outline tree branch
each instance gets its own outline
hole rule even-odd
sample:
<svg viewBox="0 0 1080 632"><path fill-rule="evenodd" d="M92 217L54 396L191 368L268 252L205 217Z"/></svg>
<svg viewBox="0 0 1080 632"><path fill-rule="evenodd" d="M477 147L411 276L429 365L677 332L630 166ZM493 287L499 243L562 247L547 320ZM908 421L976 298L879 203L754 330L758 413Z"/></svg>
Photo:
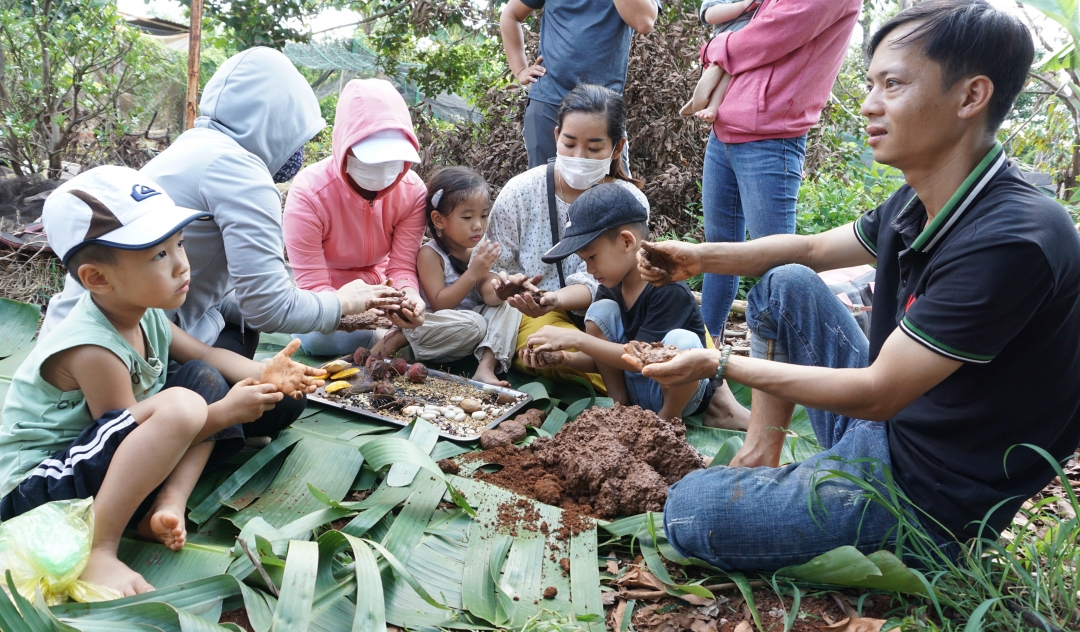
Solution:
<svg viewBox="0 0 1080 632"><path fill-rule="evenodd" d="M412 4L416 0L404 0L404 1L388 9L366 17L358 21L324 29L309 33L310 36L327 32L334 30L365 24L393 14Z"/></svg>

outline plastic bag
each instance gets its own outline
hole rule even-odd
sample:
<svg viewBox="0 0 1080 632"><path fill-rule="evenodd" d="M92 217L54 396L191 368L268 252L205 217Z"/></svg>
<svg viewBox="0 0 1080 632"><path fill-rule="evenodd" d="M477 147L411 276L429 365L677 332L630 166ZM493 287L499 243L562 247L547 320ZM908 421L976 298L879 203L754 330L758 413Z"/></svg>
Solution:
<svg viewBox="0 0 1080 632"><path fill-rule="evenodd" d="M29 601L34 601L36 590L40 590L45 602L51 606L66 602L69 598L82 602L104 601L121 598L122 594L111 588L78 580L89 559L94 526L92 498L49 502L0 525L0 582L7 591L6 571L10 570L16 590Z"/></svg>

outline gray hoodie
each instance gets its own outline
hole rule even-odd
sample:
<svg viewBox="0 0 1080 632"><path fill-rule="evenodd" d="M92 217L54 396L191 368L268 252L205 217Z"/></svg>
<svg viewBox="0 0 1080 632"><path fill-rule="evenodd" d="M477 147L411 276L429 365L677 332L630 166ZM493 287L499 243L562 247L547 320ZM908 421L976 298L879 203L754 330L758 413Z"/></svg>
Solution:
<svg viewBox="0 0 1080 632"><path fill-rule="evenodd" d="M306 81L282 53L268 48L251 48L232 57L224 63L205 86L195 127L182 134L171 146L141 169L167 192L179 206L210 212L214 219L195 221L184 229L184 244L191 266L191 286L185 304L168 315L180 328L212 346L227 321L262 331L297 333L334 331L340 318L340 304L334 292L311 292L296 288L285 266L280 195L271 177L287 159L325 126L317 100ZM64 291L50 300L42 336L65 317L84 290L68 276Z"/></svg>

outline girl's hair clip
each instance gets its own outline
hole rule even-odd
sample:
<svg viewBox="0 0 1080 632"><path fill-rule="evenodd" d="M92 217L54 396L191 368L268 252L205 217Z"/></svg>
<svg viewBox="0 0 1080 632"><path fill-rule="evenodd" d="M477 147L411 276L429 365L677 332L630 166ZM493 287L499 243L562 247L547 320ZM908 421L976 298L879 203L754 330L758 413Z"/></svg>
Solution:
<svg viewBox="0 0 1080 632"><path fill-rule="evenodd" d="M442 198L444 193L444 189L440 189L434 193L431 198L431 204L433 208L437 208Z"/></svg>

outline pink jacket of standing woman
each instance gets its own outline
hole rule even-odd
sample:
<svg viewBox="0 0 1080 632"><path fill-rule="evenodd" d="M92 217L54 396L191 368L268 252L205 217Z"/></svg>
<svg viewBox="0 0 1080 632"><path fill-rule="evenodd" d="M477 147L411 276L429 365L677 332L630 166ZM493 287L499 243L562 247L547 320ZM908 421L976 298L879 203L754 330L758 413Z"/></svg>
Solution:
<svg viewBox="0 0 1080 632"><path fill-rule="evenodd" d="M332 290L358 278L369 284L379 284L392 277L396 287L408 286L418 290L416 259L426 227L425 207L426 187L408 162L393 185L379 192L373 201L366 200L351 185L346 174L347 159L352 146L375 133L398 129L419 149L406 103L387 80L351 80L340 94L332 136L333 155L304 170L295 178L287 196L283 221L287 254L299 287L310 290Z"/></svg>
<svg viewBox="0 0 1080 632"><path fill-rule="evenodd" d="M722 33L702 47L702 63L717 64L734 77L712 127L716 137L725 143L738 143L777 138L793 138L806 133L818 120L846 54L853 25L857 21L862 4L862 0L764 0L754 17L742 30Z"/></svg>

